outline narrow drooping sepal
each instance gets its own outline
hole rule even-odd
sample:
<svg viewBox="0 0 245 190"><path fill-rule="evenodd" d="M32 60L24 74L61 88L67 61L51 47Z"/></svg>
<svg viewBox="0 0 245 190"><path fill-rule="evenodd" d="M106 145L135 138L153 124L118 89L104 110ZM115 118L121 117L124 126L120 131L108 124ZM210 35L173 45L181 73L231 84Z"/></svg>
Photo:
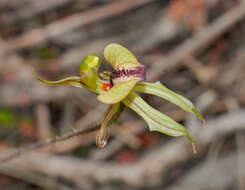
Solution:
<svg viewBox="0 0 245 190"><path fill-rule="evenodd" d="M132 68L139 65L139 63L138 61L132 53L126 48L118 44L114 43L107 45L106 48L104 50L104 56L107 62L111 64L112 65L114 69L119 69L123 68L127 69Z"/></svg>
<svg viewBox="0 0 245 190"><path fill-rule="evenodd" d="M119 102L125 98L131 91L135 85L140 79L136 78L132 78L131 80L125 82L121 82L116 84L110 89L107 91L103 92L98 96L98 100L104 103L109 104L114 104Z"/></svg>
<svg viewBox="0 0 245 190"><path fill-rule="evenodd" d="M158 81L158 82L153 83L147 82L141 82L137 83L134 89L137 92L145 93L155 95L160 97L176 105L184 110L184 111L195 114L201 121L204 128L205 124L205 122L203 117L198 111L191 101L181 95L174 92L166 87Z"/></svg>
<svg viewBox="0 0 245 190"><path fill-rule="evenodd" d="M123 109L123 105L120 103L116 103L118 104L114 104L110 105L105 113L104 118L102 122L101 126L97 134L96 143L98 147L104 147L106 145L108 136L107 130L106 128L110 125L117 120L121 113Z"/></svg>
<svg viewBox="0 0 245 190"><path fill-rule="evenodd" d="M45 84L50 85L69 85L80 88L88 88L81 82L80 77L75 77L77 76L72 77L68 77L60 80L54 81L50 81L42 79L33 72L33 74L37 80L38 80Z"/></svg>
<svg viewBox="0 0 245 190"><path fill-rule="evenodd" d="M191 143L193 152L195 153L196 151L194 143L190 135L186 129L180 124L164 114L158 111L153 108L148 104L139 96L135 93L131 92L123 101L124 104L133 110L143 118L147 123L149 125L150 131L157 131L165 134L171 136L186 136L189 140Z"/></svg>

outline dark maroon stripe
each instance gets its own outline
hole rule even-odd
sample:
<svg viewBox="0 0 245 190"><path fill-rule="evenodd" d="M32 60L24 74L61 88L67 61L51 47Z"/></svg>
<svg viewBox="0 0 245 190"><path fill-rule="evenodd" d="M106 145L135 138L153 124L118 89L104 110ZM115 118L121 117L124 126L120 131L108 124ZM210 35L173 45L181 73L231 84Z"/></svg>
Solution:
<svg viewBox="0 0 245 190"><path fill-rule="evenodd" d="M134 68L130 69L121 68L123 69L117 69L112 72L110 78L111 83L113 86L113 80L119 78L128 77L132 77L130 76L136 77L142 79L139 81L143 81L146 80L146 76L145 67L144 65L141 65Z"/></svg>

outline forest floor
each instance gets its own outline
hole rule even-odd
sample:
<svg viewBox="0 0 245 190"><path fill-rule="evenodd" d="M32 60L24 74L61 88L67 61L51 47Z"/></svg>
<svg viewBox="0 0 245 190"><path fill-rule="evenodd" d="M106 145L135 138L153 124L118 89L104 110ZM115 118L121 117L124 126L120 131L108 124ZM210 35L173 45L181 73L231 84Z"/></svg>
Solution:
<svg viewBox="0 0 245 190"><path fill-rule="evenodd" d="M245 149L245 17L245 0L174 0L168 1L152 0L61 0L1 0L0 5L0 165L0 190L10 190L57 189L61 190L78 189L92 190L97 189L125 189L134 190L138 189L195 190L210 189L245 190L245 167L244 163ZM193 155L186 139L169 137L159 133L149 131L145 122L133 112L126 109L117 123L110 127L110 138L106 146L101 150L95 146L96 129L89 131L100 124L107 106L98 102L95 95L85 90L67 86L57 87L47 86L37 81L33 75L33 70L45 79L55 80L69 76L78 76L78 65L85 56L91 53L95 53L103 57L103 48L111 42L119 43L131 50L141 62L147 66L147 81L160 81L169 88L185 96L195 104L204 116L207 128L201 128L199 121L190 114L186 113L175 106L152 96L144 95L144 99L153 106L187 127L197 144L199 154ZM67 137L75 128L86 132L56 143L48 143L56 136ZM102 70L112 69L103 61Z"/></svg>

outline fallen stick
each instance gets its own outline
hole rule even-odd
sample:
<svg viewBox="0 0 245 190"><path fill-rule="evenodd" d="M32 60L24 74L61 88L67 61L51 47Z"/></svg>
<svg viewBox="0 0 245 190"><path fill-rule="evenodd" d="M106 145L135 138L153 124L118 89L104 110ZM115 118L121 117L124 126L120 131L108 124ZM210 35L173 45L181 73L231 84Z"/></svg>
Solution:
<svg viewBox="0 0 245 190"><path fill-rule="evenodd" d="M235 24L239 22L240 20L244 18L245 14L245 3L241 3L240 5L227 12L212 23L208 25L193 36L180 45L168 55L166 57L162 57L152 65L151 72L148 76L149 79L154 81L160 77L165 69L169 70L174 68L182 61L187 57L196 53L202 49L207 47L209 45L216 39L220 36Z"/></svg>
<svg viewBox="0 0 245 190"><path fill-rule="evenodd" d="M114 1L111 3L80 13L73 14L73 15L64 19L57 21L46 26L29 31L14 39L9 40L6 42L8 45L8 52L19 50L24 48L31 47L44 42L49 39L63 35L80 27L82 27L95 22L121 14L125 12L148 3L155 1L156 0L121 0L119 1Z"/></svg>
<svg viewBox="0 0 245 190"><path fill-rule="evenodd" d="M80 178L91 179L91 178L99 182L104 183L113 180L120 180L127 184L135 186L144 187L147 185L155 185L160 183L162 178L162 174L166 174L169 168L193 156L185 139L179 139L177 140L173 140L159 148L155 150L151 150L150 154L145 154L136 164L122 165L115 164L114 162L98 162L72 158L68 157L54 156L42 155L32 152L33 153L23 155L22 159L17 159L10 162L1 162L1 167L7 168L16 167L22 167L26 169L42 173L46 175L57 176L64 177L64 178L78 183ZM197 132L194 135L196 140L200 147L199 152L201 152L212 142L216 139L236 131L244 129L245 123L245 110L240 110L236 112L225 114L215 119L207 121L206 129L201 132Z"/></svg>
<svg viewBox="0 0 245 190"><path fill-rule="evenodd" d="M218 160L214 163L207 163L201 164L196 167L190 171L187 172L189 173L185 176L181 177L181 180L176 182L176 184L169 188L166 189L168 190L172 190L193 189L197 190L206 189L225 189L231 185L233 184L236 179L236 171L234 168L236 164L237 158L237 156L234 151L233 153ZM243 164L239 166L241 170L245 170L245 165Z"/></svg>

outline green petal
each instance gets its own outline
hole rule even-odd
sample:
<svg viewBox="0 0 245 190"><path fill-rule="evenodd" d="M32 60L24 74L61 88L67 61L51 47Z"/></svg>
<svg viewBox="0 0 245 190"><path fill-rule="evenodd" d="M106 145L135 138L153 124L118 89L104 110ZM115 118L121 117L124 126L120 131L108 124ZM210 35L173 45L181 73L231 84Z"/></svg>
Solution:
<svg viewBox="0 0 245 190"><path fill-rule="evenodd" d="M171 136L186 136L189 140L191 143L193 150L193 152L196 152L194 143L190 135L186 129L180 124L164 114L158 111L153 108L148 104L139 96L135 93L130 93L123 101L124 104L129 107L142 117L148 124L150 129L150 131L157 131L165 134Z"/></svg>
<svg viewBox="0 0 245 190"><path fill-rule="evenodd" d="M127 81L123 82L121 82L116 84L109 90L100 94L98 97L99 100L104 103L109 104L114 104L119 102L125 98L131 91L135 85L140 79L136 78L133 78Z"/></svg>
<svg viewBox="0 0 245 190"><path fill-rule="evenodd" d="M135 91L150 94L155 95L167 100L168 101L178 106L184 110L184 111L192 113L196 115L201 120L203 127L205 126L205 122L203 117L198 111L192 103L186 98L172 91L159 82L152 83L148 82L138 82L134 89Z"/></svg>
<svg viewBox="0 0 245 190"><path fill-rule="evenodd" d="M54 81L50 81L42 79L33 72L33 74L37 80L38 80L45 84L50 85L69 85L74 86L80 88L86 88L86 86L83 86L85 85L81 83L80 77L68 77L60 80Z"/></svg>
<svg viewBox="0 0 245 190"><path fill-rule="evenodd" d="M99 69L101 62L101 60L99 56L95 54L90 54L86 56L82 61L79 66L79 73L81 73L83 71L89 71L97 73Z"/></svg>
<svg viewBox="0 0 245 190"><path fill-rule="evenodd" d="M100 129L97 134L96 143L98 147L104 147L106 144L108 135L107 132L106 127L107 127L117 120L117 119L121 113L123 109L123 105L120 103L116 103L118 104L114 104L110 105L105 113L103 122L102 123Z"/></svg>
<svg viewBox="0 0 245 190"><path fill-rule="evenodd" d="M96 93L99 93L101 88L101 84L102 82L99 78L98 72L100 67L101 62L100 57L94 54L89 54L89 55L85 57L82 61L79 66L79 72L82 83L87 86L87 89L92 91Z"/></svg>
<svg viewBox="0 0 245 190"><path fill-rule="evenodd" d="M104 50L104 56L107 62L108 62L112 65L114 69L122 68L123 67L128 69L136 66L140 64L139 63L133 54L126 48L118 44L113 43L106 46L106 48Z"/></svg>

